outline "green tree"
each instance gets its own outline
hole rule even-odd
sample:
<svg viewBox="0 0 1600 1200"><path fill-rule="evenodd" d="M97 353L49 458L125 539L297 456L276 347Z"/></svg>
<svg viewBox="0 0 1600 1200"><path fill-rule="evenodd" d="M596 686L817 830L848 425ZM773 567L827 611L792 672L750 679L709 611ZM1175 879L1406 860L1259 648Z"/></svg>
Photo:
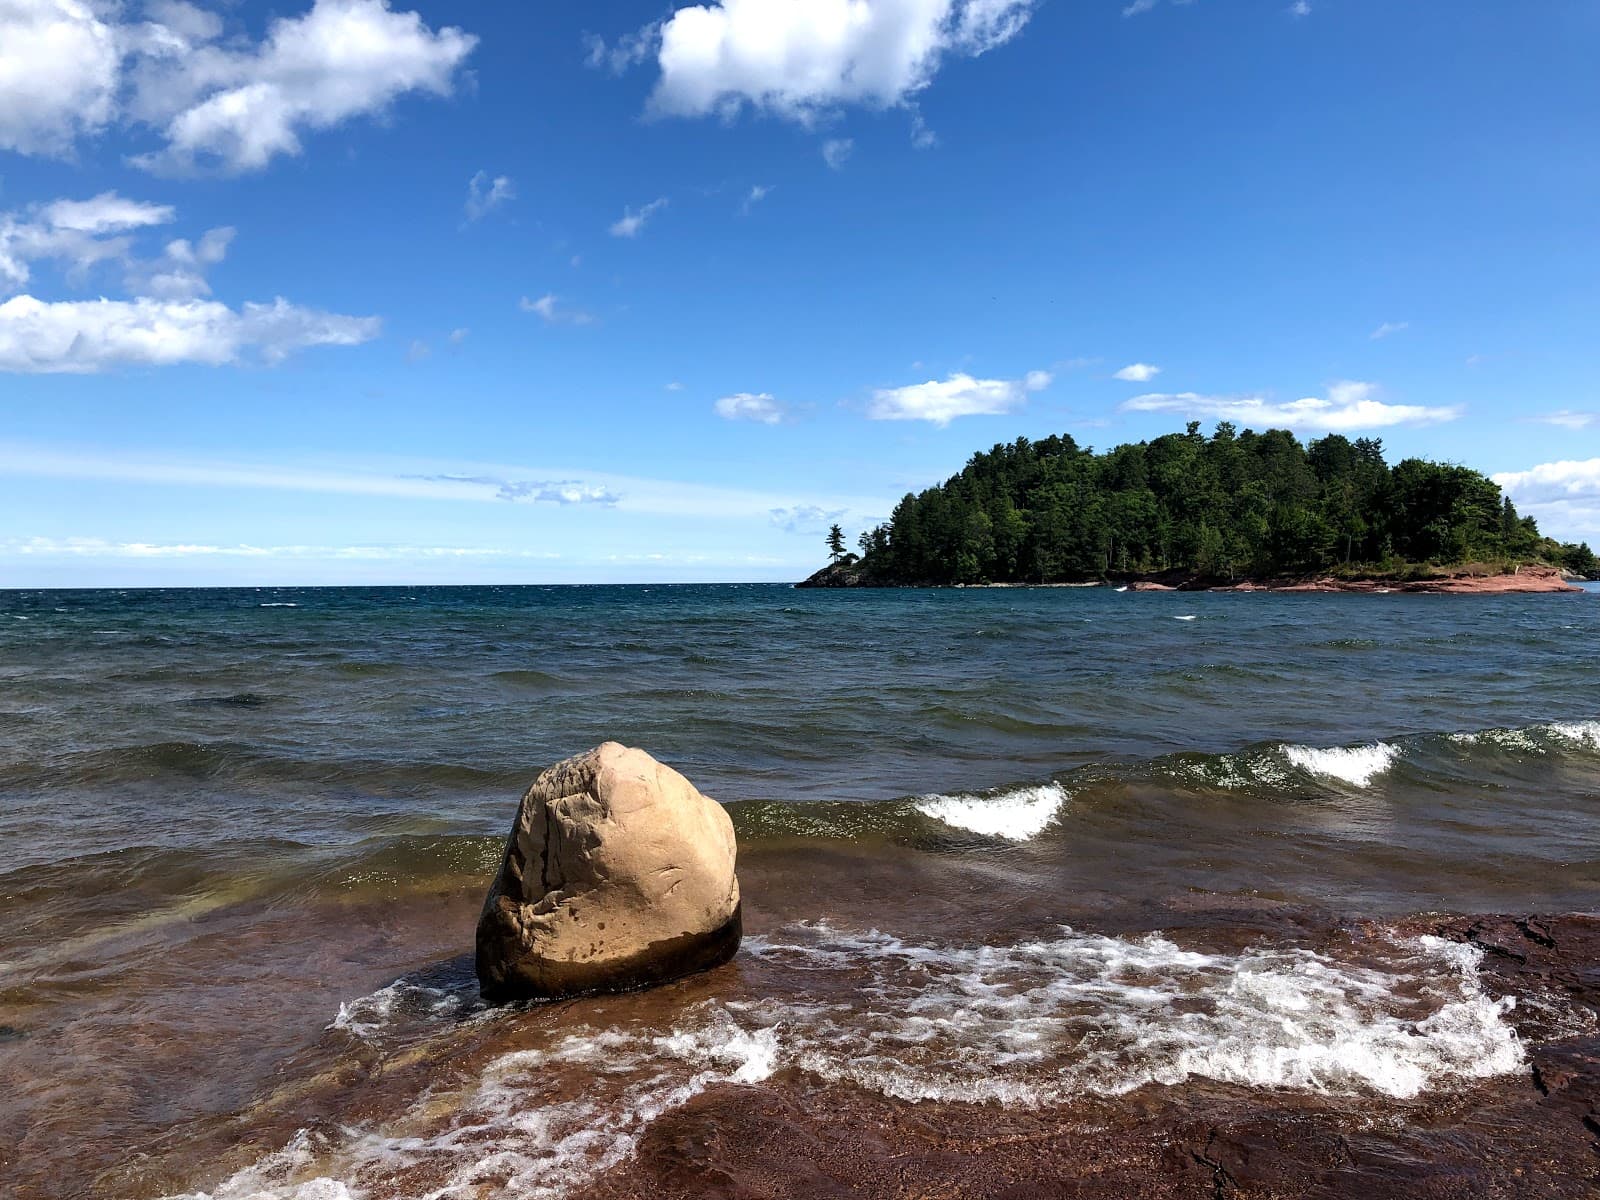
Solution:
<svg viewBox="0 0 1600 1200"><path fill-rule="evenodd" d="M832 561L837 562L843 558L846 552L844 535L841 526L836 523L831 525L826 539L826 543Z"/></svg>

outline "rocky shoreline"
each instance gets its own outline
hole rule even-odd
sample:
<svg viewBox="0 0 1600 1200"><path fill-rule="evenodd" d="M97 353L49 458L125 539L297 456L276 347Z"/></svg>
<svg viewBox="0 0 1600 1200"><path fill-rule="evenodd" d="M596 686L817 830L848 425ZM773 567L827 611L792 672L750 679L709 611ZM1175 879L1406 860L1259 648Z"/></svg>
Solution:
<svg viewBox="0 0 1600 1200"><path fill-rule="evenodd" d="M1418 917L1404 923L1412 932L1446 938L1482 949L1481 977L1488 993L1514 1001L1508 1017L1526 1047L1527 1069L1462 1088L1406 1100L1359 1100L1204 1083L1142 1089L1125 1097L1087 1099L1067 1110L1029 1111L944 1103L903 1104L864 1090L823 1086L800 1075L756 1087L719 1084L653 1123L640 1140L635 1157L579 1193L581 1200L685 1198L956 1196L1011 1200L1139 1197L1143 1200L1480 1200L1487 1197L1563 1200L1600 1193L1600 918L1564 914L1551 917Z"/></svg>
<svg viewBox="0 0 1600 1200"><path fill-rule="evenodd" d="M976 588L1107 588L1143 592L1178 591L1396 594L1403 593L1484 595L1581 592L1566 573L1549 566L1523 566L1509 572L1493 573L1471 570L1444 571L1422 578L1309 576L1305 577L1254 577L1231 580L1193 576L1178 572L1143 575L1112 576L1102 580L1052 583L892 584L874 581L864 576L855 563L837 563L823 568L794 586L801 588L858 588L933 587Z"/></svg>

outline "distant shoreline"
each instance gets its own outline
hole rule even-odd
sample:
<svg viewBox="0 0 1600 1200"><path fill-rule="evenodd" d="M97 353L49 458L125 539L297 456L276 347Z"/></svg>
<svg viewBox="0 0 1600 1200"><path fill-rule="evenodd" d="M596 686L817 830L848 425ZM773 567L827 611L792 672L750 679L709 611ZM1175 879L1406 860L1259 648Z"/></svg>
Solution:
<svg viewBox="0 0 1600 1200"><path fill-rule="evenodd" d="M954 584L878 583L866 581L849 569L852 564L833 564L794 585L801 588L905 588L926 587L987 589L1106 588L1136 592L1231 592L1502 595L1513 594L1574 593L1584 591L1553 567L1525 566L1509 572L1493 573L1457 570L1417 579L1398 579L1375 576L1344 578L1323 574L1304 577L1247 577L1229 581L1186 576L1172 573L1150 576L1134 576L1077 582L1013 582Z"/></svg>

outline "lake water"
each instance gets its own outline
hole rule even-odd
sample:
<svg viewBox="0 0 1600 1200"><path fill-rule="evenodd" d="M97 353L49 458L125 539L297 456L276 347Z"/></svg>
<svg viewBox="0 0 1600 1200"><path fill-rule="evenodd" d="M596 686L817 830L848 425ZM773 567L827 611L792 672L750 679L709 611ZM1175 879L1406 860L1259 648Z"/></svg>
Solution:
<svg viewBox="0 0 1600 1200"><path fill-rule="evenodd" d="M662 1116L716 1087L841 1089L902 1105L980 1105L1030 1111L1204 1083L1397 1103L1523 1068L1522 1047L1463 947L1380 932L1415 912L1592 911L1600 906L1600 594L1484 597L1145 593L1055 589L830 592L730 585L564 588L264 589L0 593L0 1164L22 1197L582 1196L631 1159ZM645 748L731 808L739 838L748 941L729 967L653 993L495 1013L480 1008L470 970L473 923L521 790L543 766L609 738ZM1314 935L1247 915L1289 911L1331 914Z"/></svg>

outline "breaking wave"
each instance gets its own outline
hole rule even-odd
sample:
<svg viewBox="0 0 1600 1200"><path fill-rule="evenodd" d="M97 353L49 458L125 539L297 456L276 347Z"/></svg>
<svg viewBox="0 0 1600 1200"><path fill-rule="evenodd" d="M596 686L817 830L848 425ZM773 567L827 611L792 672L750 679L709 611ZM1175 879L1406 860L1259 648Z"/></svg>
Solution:
<svg viewBox="0 0 1600 1200"><path fill-rule="evenodd" d="M983 796L967 795L934 795L919 799L912 805L916 810L949 826L981 834L1019 842L1031 840L1055 821L1067 798L1066 792L1058 783L1044 785Z"/></svg>

